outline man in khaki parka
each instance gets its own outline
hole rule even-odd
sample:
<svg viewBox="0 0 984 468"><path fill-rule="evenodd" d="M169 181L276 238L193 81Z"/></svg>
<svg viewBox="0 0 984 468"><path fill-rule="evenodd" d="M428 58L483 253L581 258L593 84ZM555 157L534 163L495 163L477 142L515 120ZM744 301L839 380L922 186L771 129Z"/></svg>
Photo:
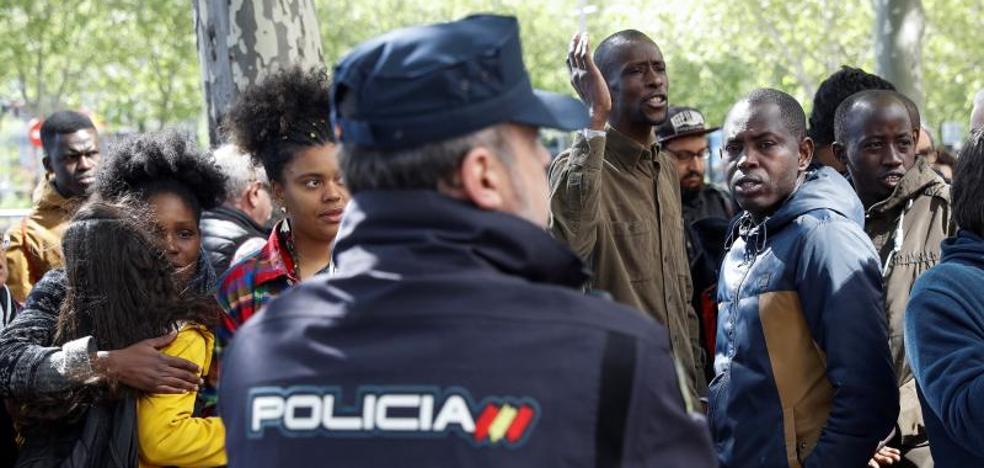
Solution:
<svg viewBox="0 0 984 468"><path fill-rule="evenodd" d="M865 230L879 253L882 263L890 347L900 392L900 412L897 429L902 440L892 446L899 449L904 460L901 466L933 466L913 377L906 358L903 340L903 317L911 289L919 275L938 263L940 257L941 241L956 232L951 215L949 186L930 166L925 159L915 157L920 130L918 123L914 124L905 102L906 98L893 91L863 91L851 96L838 107L835 119L835 153L846 163L856 191L866 210Z"/></svg>
<svg viewBox="0 0 984 468"><path fill-rule="evenodd" d="M98 137L92 121L85 115L72 111L60 111L52 114L44 122L40 131L44 154L43 163L46 170L45 178L35 191L33 209L27 217L13 224L8 231L10 243L6 252L6 260L9 273L7 283L15 300L23 303L34 284L48 271L63 266L61 247L62 235L75 211L86 199L95 180L95 170L100 158Z"/></svg>

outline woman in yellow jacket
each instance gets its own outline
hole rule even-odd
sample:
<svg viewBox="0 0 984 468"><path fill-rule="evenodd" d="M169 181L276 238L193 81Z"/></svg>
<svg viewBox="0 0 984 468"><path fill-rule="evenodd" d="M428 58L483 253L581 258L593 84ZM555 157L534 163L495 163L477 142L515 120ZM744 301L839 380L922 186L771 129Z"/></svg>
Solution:
<svg viewBox="0 0 984 468"><path fill-rule="evenodd" d="M194 417L197 397L195 393L179 394L156 394L143 396L137 400L137 418L140 459L140 467L171 466L220 466L226 464L226 454L224 448L225 430L219 417ZM200 369L209 369L213 352L214 337L209 330L197 324L186 324L180 330L174 341L162 350L166 354L177 356L197 364Z"/></svg>
<svg viewBox="0 0 984 468"><path fill-rule="evenodd" d="M211 367L214 339L211 331L221 312L211 293L216 281L202 249L202 239L199 224L203 210L214 208L223 201L224 188L221 174L211 159L200 154L194 144L171 133L141 135L126 151L111 151L104 163L97 184L98 193L113 193L111 187L120 187L120 196L135 195L143 205L149 208L148 219L152 224L154 246L143 251L154 252L144 268L153 271L162 267L168 273L155 280L145 272L126 285L134 303L122 308L139 307L146 310L143 314L121 314L133 322L128 325L131 340L135 330L142 330L149 336L159 336L162 331L177 330L177 337L161 351L197 364L203 379ZM145 394L137 398L136 416L140 467L179 466L184 467L217 466L226 465L224 426L218 417L199 417L200 403L197 393L177 394ZM144 252L122 255L131 266ZM85 243L92 245L105 235L96 230ZM153 315L147 305L159 299L161 312ZM109 284L91 284L87 290L107 290L113 286ZM90 260L86 268L113 269L111 265L100 265ZM109 343L97 349L118 349ZM132 211L119 214L123 221ZM141 234L136 230L130 230L129 236ZM156 268L149 262L157 257Z"/></svg>

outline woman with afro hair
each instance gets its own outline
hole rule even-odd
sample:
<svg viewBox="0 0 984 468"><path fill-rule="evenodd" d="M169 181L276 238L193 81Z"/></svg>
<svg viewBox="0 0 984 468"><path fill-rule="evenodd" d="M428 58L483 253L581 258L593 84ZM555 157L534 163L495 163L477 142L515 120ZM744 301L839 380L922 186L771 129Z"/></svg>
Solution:
<svg viewBox="0 0 984 468"><path fill-rule="evenodd" d="M219 419L196 417L197 391L212 358L214 337L209 328L220 313L211 296L216 279L203 252L198 224L203 210L214 208L224 199L224 176L193 142L171 130L128 138L112 147L97 176L94 207L81 211L65 238L66 268L49 271L29 294L23 311L0 337L0 377L0 386L17 398L18 420L39 446L71 446L79 421L72 425L73 408L122 384L137 390L136 421L141 466L219 466L225 464L224 429ZM146 341L161 347L162 359L138 360L102 350L128 350ZM65 426L63 431L50 431L52 414ZM182 373L160 373L160 367L183 368ZM142 232L132 219L146 219ZM136 361L157 369L141 370ZM124 199L129 205L109 206ZM138 206L126 212L118 206ZM167 279L157 273L168 270ZM135 245L144 245L138 255Z"/></svg>
<svg viewBox="0 0 984 468"><path fill-rule="evenodd" d="M330 118L330 84L326 73L318 69L306 70L295 67L278 72L243 92L225 117L224 127L231 135L232 142L264 167L270 181L273 197L284 210L285 218L277 223L265 244L233 265L221 280L218 293L219 302L225 311L218 333L219 346L226 344L238 328L265 304L288 288L329 268L331 249L345 207L350 196L342 181Z"/></svg>
<svg viewBox="0 0 984 468"><path fill-rule="evenodd" d="M110 200L133 196L150 205L155 215L159 233L165 242L167 256L189 287L204 292L212 291L217 280L203 249L199 224L203 211L220 206L225 197L225 177L211 159L201 152L193 141L173 130L144 134L125 141L114 149L104 162L96 183L96 193L101 199Z"/></svg>

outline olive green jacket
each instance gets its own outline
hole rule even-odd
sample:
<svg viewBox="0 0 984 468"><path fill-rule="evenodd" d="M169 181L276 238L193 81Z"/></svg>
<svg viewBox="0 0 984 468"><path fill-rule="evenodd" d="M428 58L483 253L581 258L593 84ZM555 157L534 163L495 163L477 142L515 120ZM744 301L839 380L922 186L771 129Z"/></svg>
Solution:
<svg viewBox="0 0 984 468"><path fill-rule="evenodd" d="M647 149L609 126L605 134L587 138L579 132L572 147L560 155L550 165L551 203L551 230L556 237L565 242L592 267L593 277L588 287L610 293L614 300L644 312L668 328L672 351L686 374L691 397L707 394L703 370L704 356L699 344L698 319L691 305L692 287L685 245L678 176L671 160L654 145Z"/></svg>
<svg viewBox="0 0 984 468"><path fill-rule="evenodd" d="M908 437L924 438L925 431L913 376L906 357L903 340L904 324L903 318L910 291L919 275L939 263L941 249L941 241L957 232L952 217L950 202L950 186L920 157L914 166L908 170L894 191L888 198L869 207L866 213L865 228L882 260L887 322L889 326L889 343L900 392L900 409L899 424L905 446ZM901 243L897 244L900 218L902 237Z"/></svg>

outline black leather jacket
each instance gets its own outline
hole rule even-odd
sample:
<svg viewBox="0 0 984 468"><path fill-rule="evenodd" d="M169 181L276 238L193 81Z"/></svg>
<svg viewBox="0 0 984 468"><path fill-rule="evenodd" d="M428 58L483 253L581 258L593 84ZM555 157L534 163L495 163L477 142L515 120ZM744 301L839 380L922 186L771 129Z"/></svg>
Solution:
<svg viewBox="0 0 984 468"><path fill-rule="evenodd" d="M209 257L209 261L216 275L220 276L228 269L232 258L238 248L247 240L253 238L260 238L264 240L269 236L269 230L257 224L243 212L237 209L224 206L204 212L200 223L203 239L203 243Z"/></svg>

